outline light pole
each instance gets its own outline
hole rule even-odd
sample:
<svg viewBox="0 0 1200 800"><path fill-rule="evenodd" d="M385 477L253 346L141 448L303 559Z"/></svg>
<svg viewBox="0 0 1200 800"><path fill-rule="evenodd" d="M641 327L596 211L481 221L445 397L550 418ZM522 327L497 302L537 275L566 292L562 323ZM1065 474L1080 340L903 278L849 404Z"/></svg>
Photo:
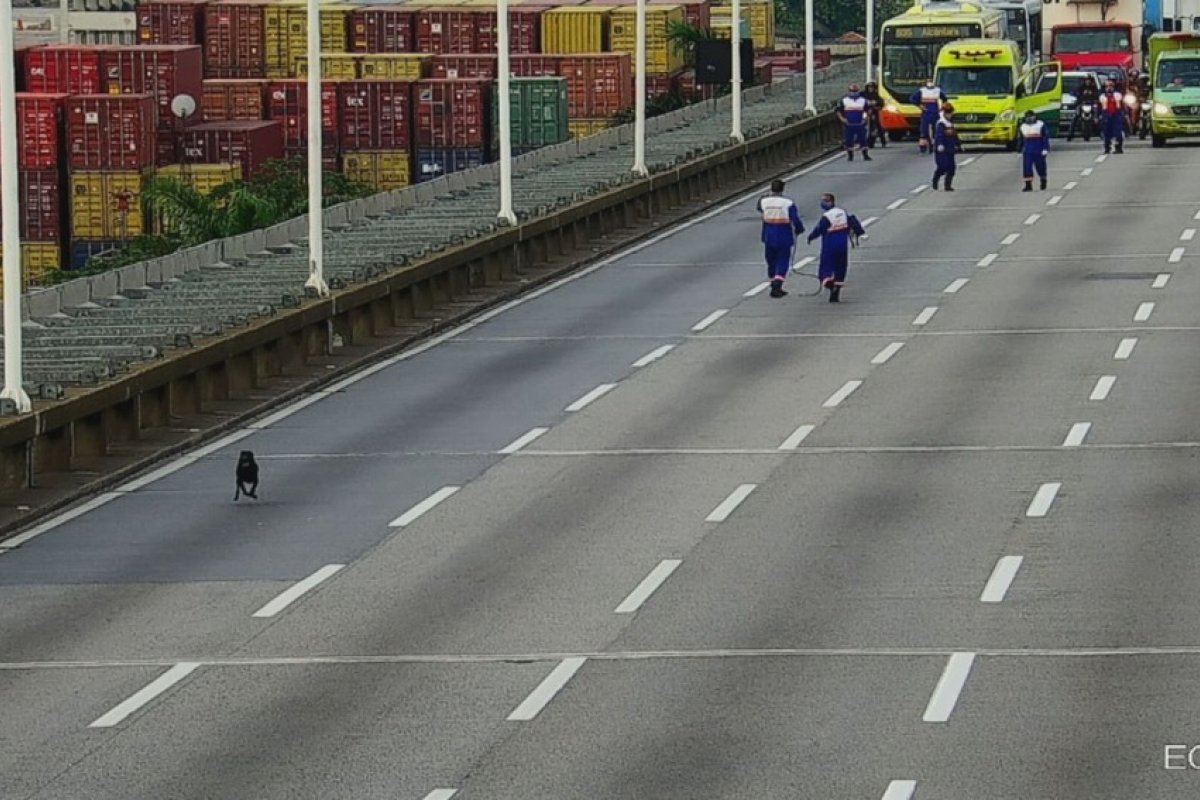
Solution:
<svg viewBox="0 0 1200 800"><path fill-rule="evenodd" d="M741 5L740 0L732 0L730 37L731 41L731 95L732 123L730 138L737 143L745 142L742 130L742 85L741 62Z"/></svg>
<svg viewBox="0 0 1200 800"><path fill-rule="evenodd" d="M633 173L639 177L646 177L648 173L645 165L646 83L646 0L637 0L636 11L636 34L635 117L635 139Z"/></svg>
<svg viewBox="0 0 1200 800"><path fill-rule="evenodd" d="M322 126L323 110L321 94L322 82L320 15L318 0L307 0L307 143L309 247L309 276L304 287L315 289L319 296L324 297L330 293L324 277L323 226L323 199Z"/></svg>
<svg viewBox="0 0 1200 800"><path fill-rule="evenodd" d="M815 79L814 71L815 67L814 50L814 15L813 8L814 0L805 0L805 111L815 114L816 110L814 105Z"/></svg>
<svg viewBox="0 0 1200 800"><path fill-rule="evenodd" d="M4 384L0 397L14 402L19 414L31 411L31 401L23 387L21 296L22 285L19 219L19 182L16 126L17 122L15 89L14 28L11 2L0 0L0 151L0 174L2 214L3 269L4 359Z"/></svg>
<svg viewBox="0 0 1200 800"><path fill-rule="evenodd" d="M865 82L868 83L874 81L873 70L874 12L875 0L866 0L866 73Z"/></svg>
<svg viewBox="0 0 1200 800"><path fill-rule="evenodd" d="M510 73L510 36L508 0L497 0L497 33L499 96L498 101L499 131L500 207L498 218L505 221L510 225L515 225L517 220L513 208L512 185L512 151Z"/></svg>

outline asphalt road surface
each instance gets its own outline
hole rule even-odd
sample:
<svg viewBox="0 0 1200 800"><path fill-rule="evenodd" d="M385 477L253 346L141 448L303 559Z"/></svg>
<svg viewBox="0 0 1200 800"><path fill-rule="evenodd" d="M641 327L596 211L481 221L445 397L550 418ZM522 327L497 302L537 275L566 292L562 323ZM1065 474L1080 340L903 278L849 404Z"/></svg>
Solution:
<svg viewBox="0 0 1200 800"><path fill-rule="evenodd" d="M943 800L1141 800L1197 797L1200 725L1200 248L1200 147L1156 149L1134 142L1125 154L1099 158L1098 146L1055 144L1048 191L1022 194L1017 156L994 152L967 154L953 195L925 190L933 165L911 145L887 147L869 164L831 158L788 183L811 227L823 190L870 224L839 305L813 295L814 279L793 275L786 299L767 296L752 197L722 208L116 490L0 551L0 797L57 800L660 800L712 798ZM240 449L253 449L262 465L261 500L233 502L233 464Z"/></svg>

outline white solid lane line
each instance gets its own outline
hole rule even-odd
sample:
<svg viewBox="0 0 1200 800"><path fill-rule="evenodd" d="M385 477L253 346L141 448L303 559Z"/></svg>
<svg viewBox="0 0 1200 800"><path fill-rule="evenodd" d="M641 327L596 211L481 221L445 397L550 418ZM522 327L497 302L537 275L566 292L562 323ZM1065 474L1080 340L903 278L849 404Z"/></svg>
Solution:
<svg viewBox="0 0 1200 800"><path fill-rule="evenodd" d="M93 510L121 496L121 492L107 492L48 520L15 537L10 538L0 543L0 550L12 549L20 546L34 538Z"/></svg>
<svg viewBox="0 0 1200 800"><path fill-rule="evenodd" d="M752 297L757 295L764 291L769 287L770 283L769 281L764 281L747 291L742 295L745 297Z"/></svg>
<svg viewBox="0 0 1200 800"><path fill-rule="evenodd" d="M699 332L704 330L720 319L728 313L728 309L719 309L706 316L704 319L692 326L691 330L695 332Z"/></svg>
<svg viewBox="0 0 1200 800"><path fill-rule="evenodd" d="M535 427L498 452L505 455L515 453L549 431L548 427Z"/></svg>
<svg viewBox="0 0 1200 800"><path fill-rule="evenodd" d="M1074 181L1070 181L1062 187L1064 191L1069 191L1074 190L1078 186L1078 182Z"/></svg>
<svg viewBox="0 0 1200 800"><path fill-rule="evenodd" d="M449 789L444 788L431 791L423 800L450 800L457 793L457 789Z"/></svg>
<svg viewBox="0 0 1200 800"><path fill-rule="evenodd" d="M1192 219L1196 220L1200 220L1200 211L1197 211Z"/></svg>
<svg viewBox="0 0 1200 800"><path fill-rule="evenodd" d="M389 527L404 527L410 524L458 491L462 487L454 486L445 486L440 489L389 523Z"/></svg>
<svg viewBox="0 0 1200 800"><path fill-rule="evenodd" d="M1063 195L1054 195L1047 201L1046 206L1056 206L1060 203L1063 198Z"/></svg>
<svg viewBox="0 0 1200 800"><path fill-rule="evenodd" d="M1084 421L1080 423L1074 423L1063 442L1063 447L1074 447L1079 446L1084 442L1092 424Z"/></svg>
<svg viewBox="0 0 1200 800"><path fill-rule="evenodd" d="M634 362L632 366L636 368L643 367L661 358L674 349L675 345L665 345L656 349ZM766 288L769 284L764 282L761 287Z"/></svg>
<svg viewBox="0 0 1200 800"><path fill-rule="evenodd" d="M105 728L115 726L196 670L201 664L192 662L182 662L173 666L145 687L90 724L90 728Z"/></svg>
<svg viewBox="0 0 1200 800"><path fill-rule="evenodd" d="M895 210L899 208L907 202L907 198L899 198L887 206L887 210Z"/></svg>
<svg viewBox="0 0 1200 800"><path fill-rule="evenodd" d="M629 614L637 611L656 589L660 587L683 561L676 559L667 559L658 564L649 574L613 612L620 614Z"/></svg>
<svg viewBox="0 0 1200 800"><path fill-rule="evenodd" d="M1001 244L1006 246L1014 243L1020 238L1021 234L1019 233L1011 233L1002 240Z"/></svg>
<svg viewBox="0 0 1200 800"><path fill-rule="evenodd" d="M294 585L277 596L253 614L254 618L271 618L283 610L302 596L344 568L345 564L331 564L323 567Z"/></svg>
<svg viewBox="0 0 1200 800"><path fill-rule="evenodd" d="M1093 172L1093 167L1088 167L1081 171L1081 176L1085 177L1090 176Z"/></svg>
<svg viewBox="0 0 1200 800"><path fill-rule="evenodd" d="M568 406L565 410L569 412L575 412L581 410L591 403L616 387L616 384L601 384Z"/></svg>
<svg viewBox="0 0 1200 800"><path fill-rule="evenodd" d="M1107 398L1116 381L1116 376L1108 375L1099 377L1089 397L1089 400L1096 401L1101 401Z"/></svg>
<svg viewBox="0 0 1200 800"><path fill-rule="evenodd" d="M881 800L912 800L917 784L916 780L893 780L889 784Z"/></svg>
<svg viewBox="0 0 1200 800"><path fill-rule="evenodd" d="M1177 247L1173 249L1168 258L1168 263L1179 263L1186 251L1184 247Z"/></svg>
<svg viewBox="0 0 1200 800"><path fill-rule="evenodd" d="M532 721L584 664L587 659L583 657L571 657L563 660L506 719L510 721Z"/></svg>
<svg viewBox="0 0 1200 800"><path fill-rule="evenodd" d="M1005 556L999 559L993 572L988 581L980 598L981 602L990 603L998 603L1002 602L1020 567L1023 557L1019 556Z"/></svg>
<svg viewBox="0 0 1200 800"><path fill-rule="evenodd" d="M969 279L965 278L959 278L950 283L944 290L944 293L952 294L956 293L966 285Z"/></svg>
<svg viewBox="0 0 1200 800"><path fill-rule="evenodd" d="M920 313L913 321L913 325L922 326L927 324L938 311L938 307L934 306L924 308Z"/></svg>
<svg viewBox="0 0 1200 800"><path fill-rule="evenodd" d="M1196 232L1197 232L1195 228L1188 228L1183 231L1180 237L1180 241L1191 241L1195 238Z"/></svg>
<svg viewBox="0 0 1200 800"><path fill-rule="evenodd" d="M974 653L952 653L922 718L926 722L946 722L950 717L968 677L975 658Z"/></svg>
<svg viewBox="0 0 1200 800"><path fill-rule="evenodd" d="M828 408L835 408L863 384L863 380L849 380L823 403L823 407Z"/></svg>
<svg viewBox="0 0 1200 800"><path fill-rule="evenodd" d="M757 484L743 484L738 487L709 514L705 521L712 522L724 522L732 513L756 488Z"/></svg>
<svg viewBox="0 0 1200 800"><path fill-rule="evenodd" d="M1160 289L1165 288L1171 277L1171 273L1159 273L1153 281L1151 288L1154 289Z"/></svg>
<svg viewBox="0 0 1200 800"><path fill-rule="evenodd" d="M1138 341L1136 337L1131 338L1125 338L1121 340L1114 355L1114 360L1127 360L1131 355Z"/></svg>
<svg viewBox="0 0 1200 800"><path fill-rule="evenodd" d="M1155 306L1155 302L1142 302L1139 306L1134 316L1134 322L1143 322L1148 321L1154 310Z"/></svg>
<svg viewBox="0 0 1200 800"><path fill-rule="evenodd" d="M977 264L978 267L989 267L998 257L999 253L989 253L982 258Z"/></svg>
<svg viewBox="0 0 1200 800"><path fill-rule="evenodd" d="M922 184L912 189L910 193L913 195L918 195L920 194L929 188L929 184Z"/></svg>
<svg viewBox="0 0 1200 800"><path fill-rule="evenodd" d="M1034 224L1040 220L1042 216L1040 213L1035 213L1027 217L1023 224L1028 226Z"/></svg>
<svg viewBox="0 0 1200 800"><path fill-rule="evenodd" d="M904 346L904 342L893 342L881 350L877 355L872 358L870 363L874 365L884 364L889 360Z"/></svg>
<svg viewBox="0 0 1200 800"><path fill-rule="evenodd" d="M810 424L800 425L779 447L778 450L795 450L816 427Z"/></svg>
<svg viewBox="0 0 1200 800"><path fill-rule="evenodd" d="M1036 518L1045 517L1052 505L1062 485L1061 482L1052 482L1041 485L1027 509L1026 516Z"/></svg>

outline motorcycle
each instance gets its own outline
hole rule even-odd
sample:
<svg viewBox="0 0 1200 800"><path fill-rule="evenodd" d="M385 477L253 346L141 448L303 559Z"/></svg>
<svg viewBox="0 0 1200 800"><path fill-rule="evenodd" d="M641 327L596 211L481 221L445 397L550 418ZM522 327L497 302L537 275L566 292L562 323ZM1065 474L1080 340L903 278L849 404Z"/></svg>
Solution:
<svg viewBox="0 0 1200 800"><path fill-rule="evenodd" d="M1131 135L1139 131L1141 122L1141 112L1144 107L1135 93L1127 92L1124 96L1124 100L1126 107L1125 123L1126 133Z"/></svg>
<svg viewBox="0 0 1200 800"><path fill-rule="evenodd" d="M1088 103L1082 103L1079 107L1078 113L1079 119L1079 125L1085 142L1090 142L1091 137L1097 132L1096 127L1096 110L1094 104Z"/></svg>
<svg viewBox="0 0 1200 800"><path fill-rule="evenodd" d="M1141 111L1138 129L1138 135L1139 139L1143 140L1147 138L1151 131L1151 115L1152 105L1149 100L1143 100L1141 104Z"/></svg>

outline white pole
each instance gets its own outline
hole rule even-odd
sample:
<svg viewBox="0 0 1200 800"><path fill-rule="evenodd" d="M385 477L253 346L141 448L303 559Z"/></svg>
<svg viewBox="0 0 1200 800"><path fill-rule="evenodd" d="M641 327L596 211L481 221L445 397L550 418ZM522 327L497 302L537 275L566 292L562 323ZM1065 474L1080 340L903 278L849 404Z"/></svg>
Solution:
<svg viewBox="0 0 1200 800"><path fill-rule="evenodd" d="M741 50L741 7L740 0L732 0L731 15L731 86L732 120L731 139L739 143L744 141L742 129L742 99Z"/></svg>
<svg viewBox="0 0 1200 800"><path fill-rule="evenodd" d="M645 177L648 173L645 162L646 112L646 70L647 66L646 41L646 0L637 0L636 14L635 115L635 145L633 173L640 177Z"/></svg>
<svg viewBox="0 0 1200 800"><path fill-rule="evenodd" d="M498 218L506 221L511 225L515 225L517 221L513 208L512 185L512 150L510 73L510 30L508 0L497 0L497 34L499 90L498 107L499 125L500 207Z"/></svg>
<svg viewBox="0 0 1200 800"><path fill-rule="evenodd" d="M0 397L14 402L20 414L31 411L31 401L23 387L21 293L21 251L19 237L19 182L16 126L17 122L14 68L14 27L11 2L0 0L0 151L0 173L2 217L3 268L4 385Z"/></svg>
<svg viewBox="0 0 1200 800"><path fill-rule="evenodd" d="M320 15L318 0L307 0L307 138L308 148L307 157L309 197L308 201L310 274L305 284L306 288L314 288L322 298L330 293L323 274L323 205L322 123L323 111L321 99L322 79L320 24Z"/></svg>
<svg viewBox="0 0 1200 800"><path fill-rule="evenodd" d="M70 17L69 0L60 0L58 15L59 33L59 39L61 44L70 44Z"/></svg>
<svg viewBox="0 0 1200 800"><path fill-rule="evenodd" d="M874 11L875 0L866 0L866 76L865 81L870 82L874 81L873 70Z"/></svg>
<svg viewBox="0 0 1200 800"><path fill-rule="evenodd" d="M805 112L816 113L814 101L815 86L814 63L814 12L813 8L814 0L805 0Z"/></svg>

